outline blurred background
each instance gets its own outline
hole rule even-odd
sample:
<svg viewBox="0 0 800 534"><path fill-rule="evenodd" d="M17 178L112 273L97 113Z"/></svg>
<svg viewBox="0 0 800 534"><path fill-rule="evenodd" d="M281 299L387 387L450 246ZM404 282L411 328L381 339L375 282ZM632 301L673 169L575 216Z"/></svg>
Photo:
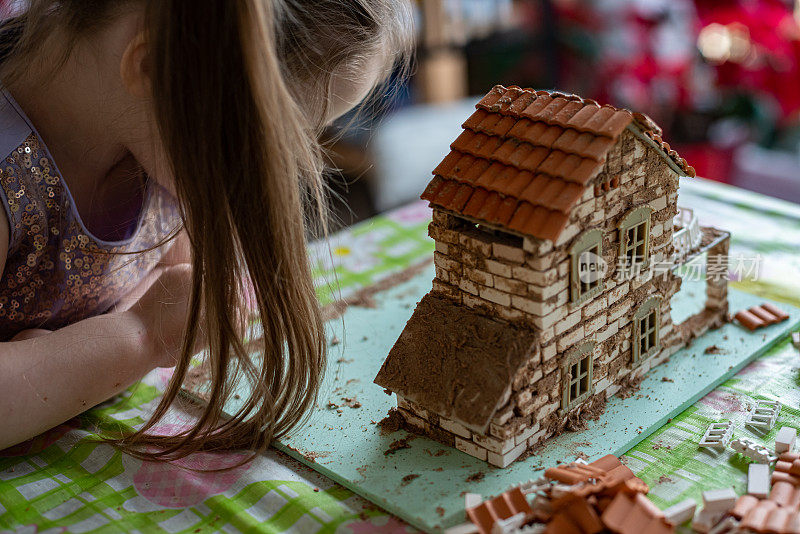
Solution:
<svg viewBox="0 0 800 534"><path fill-rule="evenodd" d="M418 198L476 101L495 84L560 90L649 114L665 130L665 138L704 177L800 203L800 0L419 0L414 4L417 27L417 59L410 78L395 77L382 94L381 105L368 107L356 117L346 117L327 134L332 162L343 173L329 177L335 195L334 210L344 226Z"/></svg>

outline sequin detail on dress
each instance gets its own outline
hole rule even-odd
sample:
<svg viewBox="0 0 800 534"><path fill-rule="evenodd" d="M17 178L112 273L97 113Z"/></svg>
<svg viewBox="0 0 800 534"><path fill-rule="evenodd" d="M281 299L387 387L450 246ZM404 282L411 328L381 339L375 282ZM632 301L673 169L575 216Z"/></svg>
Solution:
<svg viewBox="0 0 800 534"><path fill-rule="evenodd" d="M56 329L107 311L146 276L157 264L165 252L165 247L143 252L169 237L180 225L180 219L174 198L164 190L152 184L148 185L137 229L129 240L111 243L94 238L83 226L64 182L36 134L32 133L19 147L6 157L0 170L0 184L6 200L10 232L9 251L0 284L0 339L8 339L22 330L32 328Z"/></svg>

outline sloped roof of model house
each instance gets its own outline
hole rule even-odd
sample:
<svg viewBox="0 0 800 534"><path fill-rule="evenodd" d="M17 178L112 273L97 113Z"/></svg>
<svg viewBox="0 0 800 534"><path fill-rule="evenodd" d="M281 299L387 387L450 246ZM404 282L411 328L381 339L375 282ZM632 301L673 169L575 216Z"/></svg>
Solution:
<svg viewBox="0 0 800 534"><path fill-rule="evenodd" d="M485 430L509 387L514 374L530 354L535 340L533 332L489 318L473 310L459 306L443 298L428 293L421 301L375 379L376 383L443 416L481 432Z"/></svg>
<svg viewBox="0 0 800 534"><path fill-rule="evenodd" d="M579 201L588 185L603 169L607 155L627 127L633 129L658 149L668 163L682 175L694 176L694 169L662 140L660 128L644 115L583 99L577 96L497 85L476 106L477 110L463 125L464 130L451 146L451 151L433 172L435 176L421 197L435 206L518 234L555 241L567 224L571 210Z"/></svg>

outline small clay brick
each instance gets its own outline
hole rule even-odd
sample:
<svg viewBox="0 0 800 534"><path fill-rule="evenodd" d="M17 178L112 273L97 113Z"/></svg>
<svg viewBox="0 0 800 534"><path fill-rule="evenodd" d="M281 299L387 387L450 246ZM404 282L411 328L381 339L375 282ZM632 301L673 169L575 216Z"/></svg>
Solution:
<svg viewBox="0 0 800 534"><path fill-rule="evenodd" d="M688 498L664 510L664 515L667 521L668 521L674 525L682 525L693 518L696 510L696 503L694 499Z"/></svg>
<svg viewBox="0 0 800 534"><path fill-rule="evenodd" d="M736 502L737 496L733 488L720 488L722 489L708 490L703 492L702 495L704 506L703 510L714 513L717 512L726 512L732 508Z"/></svg>
<svg viewBox="0 0 800 534"><path fill-rule="evenodd" d="M764 499L768 497L770 486L770 470L769 465L763 464L751 463L748 468L748 474L747 493L757 498Z"/></svg>
<svg viewBox="0 0 800 534"><path fill-rule="evenodd" d="M786 452L791 452L794 448L797 436L797 429L789 426L783 426L778 432L775 439L775 452L780 454Z"/></svg>
<svg viewBox="0 0 800 534"><path fill-rule="evenodd" d="M792 343L795 348L800 349L800 332L793 332L791 337L792 339Z"/></svg>

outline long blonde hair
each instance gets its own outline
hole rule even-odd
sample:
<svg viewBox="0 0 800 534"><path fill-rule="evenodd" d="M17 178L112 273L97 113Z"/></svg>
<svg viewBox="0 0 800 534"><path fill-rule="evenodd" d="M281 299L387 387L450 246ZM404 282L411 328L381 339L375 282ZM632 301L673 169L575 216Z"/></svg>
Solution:
<svg viewBox="0 0 800 534"><path fill-rule="evenodd" d="M17 19L13 43L2 47L8 76L34 54L40 40L63 28L74 39L89 33L111 20L123 5L143 5L152 69L152 98L159 134L173 171L176 191L194 257L190 309L181 357L170 382L151 419L137 432L111 441L133 455L149 459L175 459L199 450L242 448L260 450L298 424L315 403L325 367L326 340L305 246L307 236L324 229L325 201L320 148L316 140L328 111L333 73L355 76L367 60L387 51L387 64L407 57L411 37L409 6L402 0L220 0L198 3L181 0L31 0L27 11ZM147 433L162 418L177 396L187 374L200 327L209 343L210 397L195 426L173 437ZM262 360L251 361L243 342L246 319L244 279L249 279L263 330ZM223 420L223 409L239 379L249 382L252 393L239 412Z"/></svg>

